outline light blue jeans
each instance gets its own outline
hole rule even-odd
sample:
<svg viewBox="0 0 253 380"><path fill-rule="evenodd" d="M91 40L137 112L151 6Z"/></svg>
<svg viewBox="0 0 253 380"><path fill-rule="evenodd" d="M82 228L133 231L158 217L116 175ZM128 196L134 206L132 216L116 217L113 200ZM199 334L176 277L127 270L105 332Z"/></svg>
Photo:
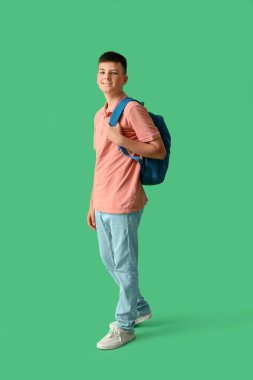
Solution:
<svg viewBox="0 0 253 380"><path fill-rule="evenodd" d="M100 254L103 263L119 287L119 300L116 307L115 317L117 325L121 328L134 333L134 327L135 319L140 316L151 312L149 304L144 299L141 295L139 288L138 281L138 228L143 211L142 209L132 213L123 214L107 213L95 210L96 227Z"/></svg>

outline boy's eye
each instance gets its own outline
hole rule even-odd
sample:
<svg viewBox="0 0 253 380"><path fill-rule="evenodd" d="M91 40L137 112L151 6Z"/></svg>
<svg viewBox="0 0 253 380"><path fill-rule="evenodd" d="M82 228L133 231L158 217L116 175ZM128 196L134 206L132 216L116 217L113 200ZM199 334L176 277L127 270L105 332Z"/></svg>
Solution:
<svg viewBox="0 0 253 380"><path fill-rule="evenodd" d="M115 72L111 72L110 74L117 75L119 73ZM99 74L102 74L100 75L104 74L104 71L99 71Z"/></svg>

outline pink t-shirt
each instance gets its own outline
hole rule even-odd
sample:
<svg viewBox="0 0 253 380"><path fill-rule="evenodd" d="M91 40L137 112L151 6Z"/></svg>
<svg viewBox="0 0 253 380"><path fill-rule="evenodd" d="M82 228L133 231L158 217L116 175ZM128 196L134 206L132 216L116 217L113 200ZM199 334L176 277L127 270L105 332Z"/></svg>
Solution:
<svg viewBox="0 0 253 380"><path fill-rule="evenodd" d="M148 200L139 178L140 172L140 164L135 160L128 157L120 150L118 145L112 142L106 137L105 128L109 121L111 112L107 112L107 101L104 106L95 114L94 121L94 148L96 151L96 161L94 173L93 192L92 200L94 209L108 213L129 213L137 211L144 207ZM149 142L158 138L161 136L159 131L153 122L145 107L135 101L132 101L127 104L121 117L119 123L122 129L122 133L125 137L142 142ZM115 106L119 103L119 101L127 96L124 92L119 98ZM129 154L134 155L134 152L128 150Z"/></svg>

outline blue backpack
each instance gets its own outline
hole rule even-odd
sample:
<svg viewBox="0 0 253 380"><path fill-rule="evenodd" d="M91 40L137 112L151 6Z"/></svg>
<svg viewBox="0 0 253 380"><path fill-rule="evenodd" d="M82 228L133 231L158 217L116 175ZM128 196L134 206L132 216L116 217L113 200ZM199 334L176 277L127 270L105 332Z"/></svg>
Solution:
<svg viewBox="0 0 253 380"><path fill-rule="evenodd" d="M140 180L143 185L154 185L159 184L163 182L169 165L170 152L171 142L171 137L167 127L162 116L158 115L148 112L152 119L155 125L158 129L166 149L166 156L163 160L145 157L141 158L136 156L131 156L125 148L119 145L119 148L126 156L139 162L141 168L140 173ZM109 123L112 127L116 125L121 116L126 105L131 101L136 101L144 106L144 103L130 97L126 97L120 101L112 113L110 117Z"/></svg>

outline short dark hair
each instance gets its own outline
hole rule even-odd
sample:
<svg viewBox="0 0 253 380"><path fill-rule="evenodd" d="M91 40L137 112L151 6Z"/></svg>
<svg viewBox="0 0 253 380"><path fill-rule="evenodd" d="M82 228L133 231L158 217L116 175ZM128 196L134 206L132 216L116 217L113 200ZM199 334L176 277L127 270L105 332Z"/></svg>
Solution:
<svg viewBox="0 0 253 380"><path fill-rule="evenodd" d="M127 70L127 62L126 58L122 55L116 52L112 51L109 51L104 53L99 57L98 62L98 64L104 62L110 62L108 61L116 62L120 62L123 68L124 73L126 74Z"/></svg>

